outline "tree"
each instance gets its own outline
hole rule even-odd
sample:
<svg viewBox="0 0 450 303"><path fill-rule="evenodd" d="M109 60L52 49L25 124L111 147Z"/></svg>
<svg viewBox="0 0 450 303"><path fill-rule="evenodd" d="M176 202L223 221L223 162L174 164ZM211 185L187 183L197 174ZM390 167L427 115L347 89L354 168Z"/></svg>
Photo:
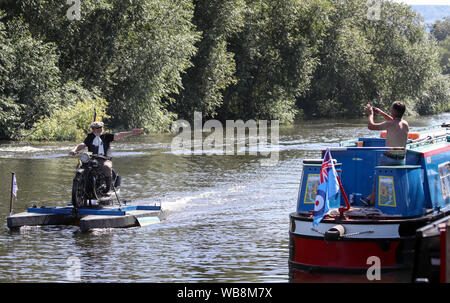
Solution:
<svg viewBox="0 0 450 303"><path fill-rule="evenodd" d="M447 36L447 38L439 42L440 60L440 64L442 68L443 72L443 74L450 74L450 36Z"/></svg>
<svg viewBox="0 0 450 303"><path fill-rule="evenodd" d="M353 116L357 113L361 113L365 104L370 103L383 108L388 108L393 101L402 100L409 104L408 108L412 109L417 98L430 87L443 87L432 83L439 71L437 50L432 40L429 39L425 29L421 24L422 18L407 5L386 1L382 3L380 17L376 19L368 18L366 1L360 0L343 1L335 0L334 9L330 17L332 24L328 29L326 37L319 52L320 65L315 71L314 77L311 88L306 96L298 99L297 105L303 109L308 116L323 116L338 115Z"/></svg>
<svg viewBox="0 0 450 303"><path fill-rule="evenodd" d="M450 111L450 75L445 75L437 74L433 80L429 82L426 88L420 96L415 99L414 108L420 115L425 115L436 114L441 112Z"/></svg>
<svg viewBox="0 0 450 303"><path fill-rule="evenodd" d="M217 114L217 110L222 106L223 98L223 93L228 86L234 83L235 63L234 54L228 50L229 39L238 33L242 28L244 24L244 14L246 6L244 0L234 0L230 1L216 0L212 1L208 0L199 0L195 2L195 11L193 21L197 29L202 32L201 39L197 42L198 51L192 59L192 65L183 76L183 90L174 98L176 99L175 110L181 117L192 120L194 111L198 111L202 112L204 116L213 117Z"/></svg>
<svg viewBox="0 0 450 303"><path fill-rule="evenodd" d="M88 126L93 122L94 115L96 117L96 121L101 121L109 116L106 113L107 104L106 100L98 98L92 99L86 98L82 100L77 101L66 107L61 107L54 110L50 116L39 119L30 130L26 132L25 137L26 140L42 141L75 141L82 142L90 129Z"/></svg>
<svg viewBox="0 0 450 303"><path fill-rule="evenodd" d="M353 115L357 109L367 102L371 86L370 79L367 75L370 71L371 63L373 56L363 22L367 17L367 7L356 1L334 1L332 9L329 14L329 22L323 37L316 59L320 62L314 72L309 91L297 99L297 106L302 109L308 117L333 117L339 115Z"/></svg>
<svg viewBox="0 0 450 303"><path fill-rule="evenodd" d="M314 58L326 23L329 6L327 1L298 1L294 0L278 1L260 0L262 1L249 1L243 30L230 41L230 50L235 53L237 82L226 90L224 106L221 111L222 117L228 117L266 119L279 119L283 124L292 122L297 112L295 106L295 99L306 91L310 83L311 75L318 61Z"/></svg>
<svg viewBox="0 0 450 303"><path fill-rule="evenodd" d="M81 20L70 20L65 16L69 6L63 1L20 0L8 3L8 18L22 17L29 25L34 37L42 37L43 42L55 44L60 55L58 65L64 80L82 81L82 86L89 90L99 89L101 94L109 103L110 122L118 127L143 127L147 129L168 129L171 121L175 116L166 110L171 95L176 94L181 86L181 75L191 64L190 59L196 52L195 43L199 37L191 22L193 11L192 1L186 0L110 0L83 0L81 8Z"/></svg>
<svg viewBox="0 0 450 303"><path fill-rule="evenodd" d="M278 119L282 123L290 123L301 114L310 117L355 116L361 113L366 102L385 109L395 100L405 100L409 110L427 114L449 109L448 77L441 76L442 68L448 74L449 47L448 18L435 23L430 31L437 39L432 39L423 26L421 17L406 5L383 0L379 16L370 15L367 0L226 0L82 0L79 21L68 18L67 13L71 5L63 1L41 0L5 0L0 3L0 50L0 138L18 138L42 124L42 136L64 113L64 108L76 109L78 105L95 100L106 100L109 127L120 128L142 127L152 131L166 131L177 117L191 120L194 111L201 111L204 117L222 119ZM439 39L440 55L435 44Z"/></svg>
<svg viewBox="0 0 450 303"><path fill-rule="evenodd" d="M440 54L440 64L442 68L444 74L450 74L450 17L445 17L442 21L438 20L433 24L431 28L430 33L434 36L438 43Z"/></svg>
<svg viewBox="0 0 450 303"><path fill-rule="evenodd" d="M446 17L445 17L441 20L437 20L432 26L430 30L430 33L435 37L437 41L442 41L446 39L446 38L450 36L450 17L448 16Z"/></svg>
<svg viewBox="0 0 450 303"><path fill-rule="evenodd" d="M121 9L117 14L123 18L126 25L120 29L118 37L114 43L116 55L112 58L110 68L113 70L110 75L110 80L113 84L110 93L106 94L106 98L110 103L110 113L116 124L132 127L140 126L153 130L168 130L173 119L166 119L170 116L176 116L167 111L167 105L171 102L173 94L178 94L182 84L181 74L191 65L191 58L197 50L195 44L198 39L198 35L191 21L193 13L193 7L191 1L181 0L155 0L151 1L139 0L127 5L126 10ZM126 2L122 0L115 0L120 3Z"/></svg>

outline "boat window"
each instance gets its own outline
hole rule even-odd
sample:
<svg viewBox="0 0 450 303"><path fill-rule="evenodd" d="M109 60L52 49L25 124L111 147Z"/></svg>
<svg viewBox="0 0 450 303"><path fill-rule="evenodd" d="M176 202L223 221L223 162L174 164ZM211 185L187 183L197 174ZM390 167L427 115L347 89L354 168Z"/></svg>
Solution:
<svg viewBox="0 0 450 303"><path fill-rule="evenodd" d="M443 199L444 201L450 198L450 161L447 162L442 164L438 166L441 184L442 193Z"/></svg>
<svg viewBox="0 0 450 303"><path fill-rule="evenodd" d="M316 200L317 190L318 186L320 182L320 174L308 174L306 189L306 191L304 199L304 203L307 204L314 204Z"/></svg>

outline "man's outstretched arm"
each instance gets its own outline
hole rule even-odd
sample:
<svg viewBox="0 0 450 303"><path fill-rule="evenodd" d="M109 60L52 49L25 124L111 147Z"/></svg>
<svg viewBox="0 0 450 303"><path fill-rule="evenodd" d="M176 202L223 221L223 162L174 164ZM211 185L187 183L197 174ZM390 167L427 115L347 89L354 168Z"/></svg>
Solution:
<svg viewBox="0 0 450 303"><path fill-rule="evenodd" d="M142 133L142 129L134 129L130 131L129 131L114 133L114 140L119 140L119 139L127 137L133 135L137 135Z"/></svg>
<svg viewBox="0 0 450 303"><path fill-rule="evenodd" d="M78 152L84 149L87 146L83 143L80 143L71 150L69 151L69 155L73 155Z"/></svg>

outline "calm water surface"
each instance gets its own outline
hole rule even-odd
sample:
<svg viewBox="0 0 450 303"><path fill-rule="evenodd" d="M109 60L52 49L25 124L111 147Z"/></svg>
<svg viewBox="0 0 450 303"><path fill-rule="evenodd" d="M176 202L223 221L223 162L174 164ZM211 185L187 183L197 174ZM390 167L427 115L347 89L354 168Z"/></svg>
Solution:
<svg viewBox="0 0 450 303"><path fill-rule="evenodd" d="M31 205L64 206L69 203L76 159L66 154L76 142L31 144L6 142L0 144L0 282L67 282L71 257L79 258L81 267L81 282L288 282L289 213L295 210L303 158L317 158L324 147L338 145L340 141L363 137L379 136L378 132L369 131L364 120L326 120L307 122L280 129L279 146L267 146L273 153L279 148L279 160L276 166L261 166L259 160L265 156L235 155L199 155L173 154L170 149L173 135L134 136L113 143L114 168L122 177L121 197L134 203L145 204L162 203L166 218L161 223L142 228L95 230L88 233L80 233L77 227L25 227L13 233L5 226L9 209L11 171L16 173L19 190L14 212L21 212ZM408 120L412 128L439 124L450 120L450 113L442 115Z"/></svg>

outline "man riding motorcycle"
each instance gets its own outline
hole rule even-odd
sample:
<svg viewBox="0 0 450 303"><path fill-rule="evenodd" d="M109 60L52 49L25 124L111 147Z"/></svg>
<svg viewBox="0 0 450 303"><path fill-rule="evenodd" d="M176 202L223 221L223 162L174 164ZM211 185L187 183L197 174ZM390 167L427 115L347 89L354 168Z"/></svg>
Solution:
<svg viewBox="0 0 450 303"><path fill-rule="evenodd" d="M113 133L103 133L104 122L98 122L93 122L90 126L92 130L87 136L83 142L77 145L69 151L69 155L73 155L84 149L86 147L88 147L88 151L94 154L106 156L104 159L99 159L99 168L103 171L104 175L108 177L109 181L107 184L111 184L112 174L112 164L110 152L110 142L133 135L137 135L142 133L142 129L134 129L131 131L120 132L112 134Z"/></svg>

